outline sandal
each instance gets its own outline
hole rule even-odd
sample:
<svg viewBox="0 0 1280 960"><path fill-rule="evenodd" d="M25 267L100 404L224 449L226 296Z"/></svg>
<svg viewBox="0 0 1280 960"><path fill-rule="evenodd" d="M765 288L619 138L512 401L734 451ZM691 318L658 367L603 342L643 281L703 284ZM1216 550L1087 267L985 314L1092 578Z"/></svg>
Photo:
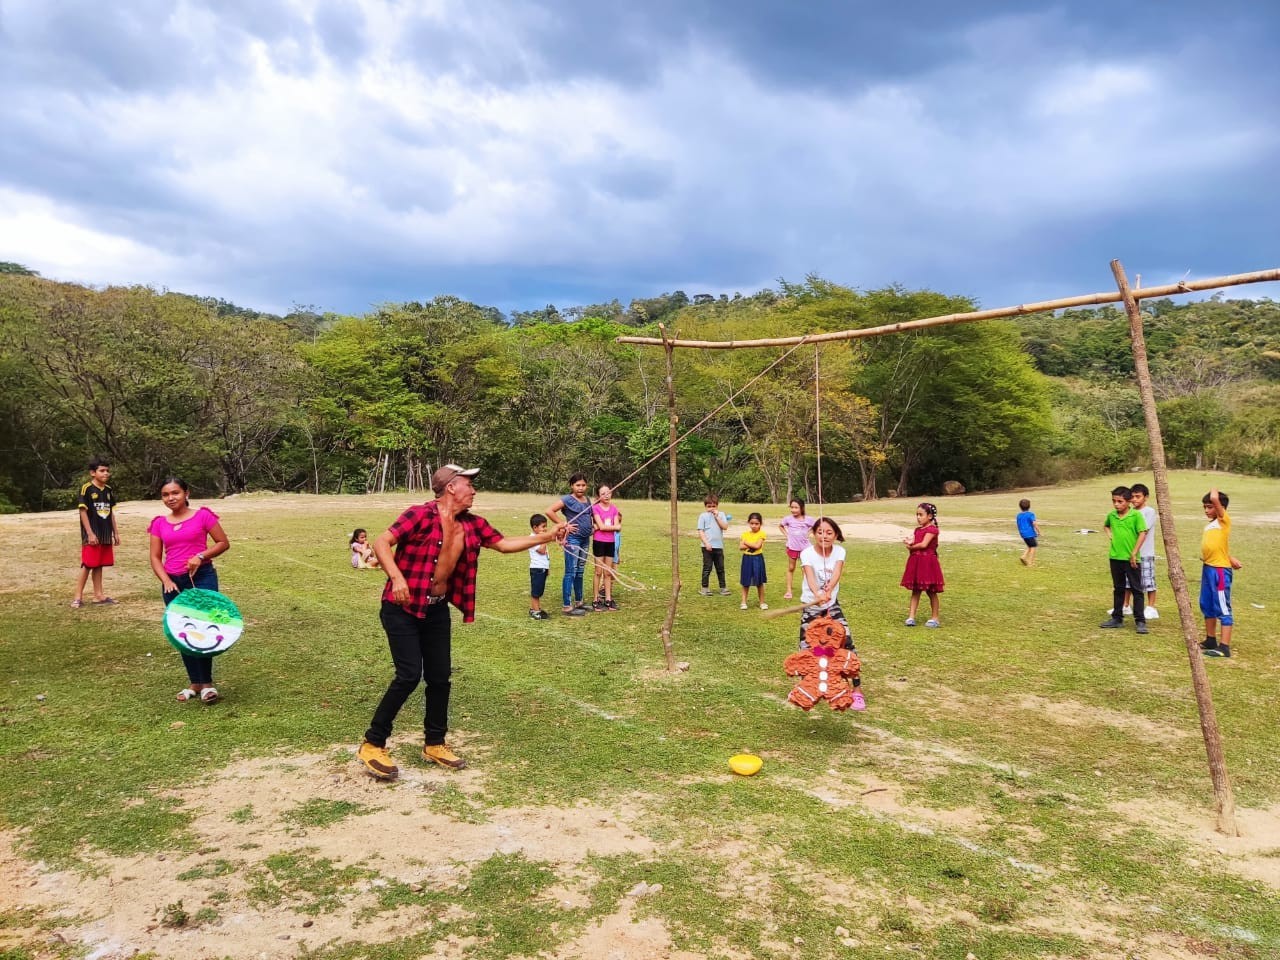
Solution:
<svg viewBox="0 0 1280 960"><path fill-rule="evenodd" d="M178 693L175 698L179 702L186 702L198 698L199 694L194 690L190 688L186 688Z"/></svg>
<svg viewBox="0 0 1280 960"><path fill-rule="evenodd" d="M118 603L114 598L107 596L100 600L95 600L92 602L96 605L114 605Z"/></svg>
<svg viewBox="0 0 1280 960"><path fill-rule="evenodd" d="M82 608L83 604L83 599L75 599L70 602L70 608L74 609L78 609Z"/></svg>
<svg viewBox="0 0 1280 960"><path fill-rule="evenodd" d="M214 687L210 686L205 688L200 692L199 697L202 702L206 704L216 703L220 698L218 691Z"/></svg>

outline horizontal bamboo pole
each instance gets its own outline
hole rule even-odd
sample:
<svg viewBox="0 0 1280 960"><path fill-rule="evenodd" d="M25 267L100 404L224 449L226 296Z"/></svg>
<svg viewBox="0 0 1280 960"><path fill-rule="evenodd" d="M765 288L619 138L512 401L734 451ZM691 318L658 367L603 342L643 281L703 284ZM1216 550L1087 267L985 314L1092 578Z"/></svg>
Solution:
<svg viewBox="0 0 1280 960"><path fill-rule="evenodd" d="M866 328L791 337L727 341L671 339L665 342L662 338L623 336L617 338L615 342L651 346L665 346L710 349L733 349L795 345L802 342L816 343L863 338L946 325L1030 314L1091 305L1122 302L1123 296L1118 292L1090 294L996 309L952 314ZM1152 299L1229 286L1280 280L1280 268L1132 290L1133 299Z"/></svg>

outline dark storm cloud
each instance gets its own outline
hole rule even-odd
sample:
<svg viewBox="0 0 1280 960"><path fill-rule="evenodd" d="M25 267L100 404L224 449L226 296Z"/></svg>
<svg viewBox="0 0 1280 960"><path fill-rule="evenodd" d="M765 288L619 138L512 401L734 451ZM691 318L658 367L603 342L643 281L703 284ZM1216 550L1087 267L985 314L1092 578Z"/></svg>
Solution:
<svg viewBox="0 0 1280 960"><path fill-rule="evenodd" d="M626 299L684 287L689 294L752 289L812 272L866 288L898 282L976 296L989 305L1105 287L1106 260L1121 255L1132 272L1208 275L1278 263L1276 170L1277 14L1263 5L1107 5L1076 0L1025 13L1023 5L720 2L390 3L367 0L89 3L85 0L7 0L0 22L0 255L67 279L149 281L285 310L295 301L345 309L445 292L510 307Z"/></svg>

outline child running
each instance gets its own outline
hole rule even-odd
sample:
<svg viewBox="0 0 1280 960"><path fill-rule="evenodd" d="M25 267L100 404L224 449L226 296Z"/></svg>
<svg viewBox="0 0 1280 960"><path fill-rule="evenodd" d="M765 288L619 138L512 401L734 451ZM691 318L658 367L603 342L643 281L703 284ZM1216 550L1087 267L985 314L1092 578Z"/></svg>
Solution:
<svg viewBox="0 0 1280 960"><path fill-rule="evenodd" d="M550 558L547 543L539 543L529 548L530 598L529 618L540 621L551 619L550 615L541 608L541 601L550 570ZM540 535L546 533L548 520L545 515L538 513L531 516L530 521L531 532L535 535Z"/></svg>
<svg viewBox="0 0 1280 960"><path fill-rule="evenodd" d="M350 540L351 558L351 563L354 569L377 569L380 565L368 541L366 528L356 528L353 532Z"/></svg>
<svg viewBox="0 0 1280 960"><path fill-rule="evenodd" d="M789 503L790 514L779 522L778 526L786 538L786 553L788 561L784 599L791 599L793 595L793 583L797 562L803 552L809 545L809 536L815 522L812 518L808 518L805 513L805 500L798 498L792 498Z"/></svg>
<svg viewBox="0 0 1280 960"><path fill-rule="evenodd" d="M916 617L922 591L927 594L930 602L931 616L924 626L931 628L939 628L939 594L944 591L945 584L937 553L939 532L936 506L928 502L921 502L916 509L916 526L911 539L903 538L909 554L901 585L912 592L908 615L904 622L907 627L916 627Z"/></svg>
<svg viewBox="0 0 1280 960"><path fill-rule="evenodd" d="M620 511L611 501L612 492L610 486L601 484L597 492L597 501L592 508L593 535L592 546L594 562L593 605L594 611L617 611L619 607L611 595L614 581L615 541L622 522Z"/></svg>
<svg viewBox="0 0 1280 960"><path fill-rule="evenodd" d="M759 512L751 512L748 517L748 530L741 535L739 547L742 554L741 561L740 583L742 591L742 601L739 609L748 610L748 596L750 587L756 586L760 610L768 610L768 605L765 601L765 586L767 579L763 551L766 535L762 529L763 517Z"/></svg>
<svg viewBox="0 0 1280 960"><path fill-rule="evenodd" d="M1017 529L1027 547L1019 559L1024 566L1034 565L1040 530L1035 513L1030 510L1031 504L1029 500L1025 498L1019 501L1019 512L1016 517Z"/></svg>
<svg viewBox="0 0 1280 960"><path fill-rule="evenodd" d="M800 561L802 576L801 602L805 605L800 616L799 649L807 649L806 632L811 621L823 616L831 617L843 625L846 635L845 648L854 650L854 644L847 620L838 602L841 577L846 557L842 533L836 521L826 517L817 519L812 529L813 543L802 551ZM854 678L851 683L854 688L851 709L861 711L866 709L865 698L860 688L861 678Z"/></svg>

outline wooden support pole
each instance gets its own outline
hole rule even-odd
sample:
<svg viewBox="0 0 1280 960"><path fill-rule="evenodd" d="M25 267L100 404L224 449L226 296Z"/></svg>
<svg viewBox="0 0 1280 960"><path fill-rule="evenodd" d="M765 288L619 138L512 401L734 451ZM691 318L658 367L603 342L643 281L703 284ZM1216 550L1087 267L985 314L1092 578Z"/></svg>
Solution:
<svg viewBox="0 0 1280 960"><path fill-rule="evenodd" d="M1217 808L1217 830L1229 836L1238 836L1233 795L1226 766L1222 742L1202 653L1199 646L1198 623L1192 608L1175 527L1165 454L1148 363L1142 318L1135 293L1131 290L1121 262L1113 259L1111 266L1128 317L1136 375L1147 429L1160 525L1167 561L1169 578L1177 604L1182 631L1191 669L1192 680ZM1143 603L1145 598L1135 593L1134 604Z"/></svg>
<svg viewBox="0 0 1280 960"><path fill-rule="evenodd" d="M671 340L672 346L708 349L735 349L755 347L789 346L806 341L816 343L863 338L960 323L1031 314L1075 307L1122 302L1123 296L1112 293L1096 293L995 309L954 314L859 329L791 337L733 341ZM1280 280L1280 268L1146 288L1130 293L1135 300L1157 298L1228 286ZM666 338L621 336L615 342L653 346L665 346Z"/></svg>
<svg viewBox="0 0 1280 960"><path fill-rule="evenodd" d="M661 636L668 672L675 672L676 668L672 639L672 635L681 587L680 569L678 487L677 476L678 417L674 384L674 344L668 337L665 325L659 324L666 361L666 379L669 421L669 445L668 450L670 493L670 528L672 575L672 587L667 613L661 629Z"/></svg>

